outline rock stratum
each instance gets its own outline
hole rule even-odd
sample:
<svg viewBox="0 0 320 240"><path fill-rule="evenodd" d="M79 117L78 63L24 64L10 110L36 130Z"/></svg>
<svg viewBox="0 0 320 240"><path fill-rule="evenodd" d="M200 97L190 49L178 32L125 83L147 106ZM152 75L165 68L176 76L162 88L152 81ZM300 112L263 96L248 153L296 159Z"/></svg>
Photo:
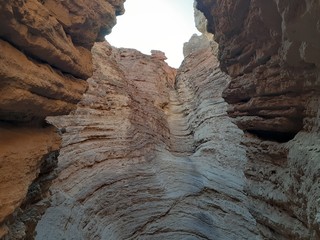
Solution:
<svg viewBox="0 0 320 240"><path fill-rule="evenodd" d="M4 27L0 29L1 61L2 90L0 105L1 130L0 197L0 235L7 239L230 239L320 240L320 57L319 2L310 0L292 1L232 0L195 0L196 25L202 36L194 35L184 47L185 60L177 71L165 63L165 54L157 50L147 56L134 49L113 48L107 42L97 43L115 25L115 15L123 13L123 1L35 1L7 1L0 4L1 19ZM44 118L52 126L43 126Z"/></svg>
<svg viewBox="0 0 320 240"><path fill-rule="evenodd" d="M254 219L248 211L246 196L244 192L245 182L243 171L245 160L245 150L240 146L241 132L231 121L226 112L227 105L222 98L222 91L229 82L228 76L220 71L209 41L202 38L206 43L189 54L177 73L164 62L165 56L158 51L149 56L132 49L116 49L106 44L96 44L93 49L95 68L93 77L88 80L89 88L73 114L67 116L49 118L48 121L60 129L66 129L63 137L58 166L59 175L51 187L51 204L36 227L36 239L190 239L210 239L214 237L236 239L257 236Z"/></svg>
<svg viewBox="0 0 320 240"><path fill-rule="evenodd" d="M48 173L52 170L60 145L60 138L53 127L48 126L43 120L48 116L61 115L66 114L75 109L87 87L86 79L92 76L93 70L91 48L96 41L103 41L105 34L109 33L116 22L116 16L124 12L123 1L112 0L108 1L100 0L67 1L45 0L6 0L0 2L0 79L0 177L0 238L9 232L7 225L11 225L17 218L22 217L20 212L28 206L31 202L38 201L48 187L47 182L53 177ZM31 235L35 223L29 219L29 230L25 230L21 224L20 228L24 235ZM36 218L34 213L30 213L32 218ZM21 234L16 232L15 236ZM31 185L36 178L38 179Z"/></svg>
<svg viewBox="0 0 320 240"><path fill-rule="evenodd" d="M229 104L228 113L245 133L243 144L246 149L248 161L245 171L247 182L246 191L248 195L250 205L249 209L256 220L260 235L265 239L320 239L320 174L320 130L319 126L320 120L320 77L319 73L320 49L317 43L320 39L319 18L320 2L308 0L298 1L262 1L258 0L220 1L197 0L197 6L205 15L208 21L207 30L215 35L215 39L219 45L219 56L220 66L231 78L231 82L224 91L223 96Z"/></svg>

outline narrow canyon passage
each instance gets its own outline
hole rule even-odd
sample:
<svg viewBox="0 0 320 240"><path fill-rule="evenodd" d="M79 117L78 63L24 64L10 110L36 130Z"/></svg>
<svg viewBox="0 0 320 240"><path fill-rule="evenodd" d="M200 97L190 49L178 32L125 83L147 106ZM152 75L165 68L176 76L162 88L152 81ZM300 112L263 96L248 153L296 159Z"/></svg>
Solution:
<svg viewBox="0 0 320 240"><path fill-rule="evenodd" d="M0 240L86 240L161 239L276 240L320 240L320 1L308 0L295 1L287 0L198 0L194 0L195 24L202 35L195 35L183 46L184 60L178 70L168 66L164 52L153 50L149 56L134 49L112 47L103 37L116 25L116 16L124 13L124 0L6 0L0 2Z"/></svg>
<svg viewBox="0 0 320 240"><path fill-rule="evenodd" d="M244 176L242 170L246 160L244 149L239 145L241 133L226 114L226 104L222 98L222 91L230 79L219 70L217 60L213 53L209 40L204 37L199 37L204 44L190 52L177 74L165 63L163 53L156 52L151 56L144 55L135 50L111 48L107 43L97 44L93 50L94 55L95 75L88 80L89 89L73 114L63 117L53 117L48 120L60 129L65 128L66 133L62 135L63 147L60 152L58 169L59 176L52 186L52 203L37 226L37 239L135 239L211 239L215 236L221 239L253 239L257 234L254 220L246 206L246 196L244 192ZM210 92L205 89L215 89Z"/></svg>

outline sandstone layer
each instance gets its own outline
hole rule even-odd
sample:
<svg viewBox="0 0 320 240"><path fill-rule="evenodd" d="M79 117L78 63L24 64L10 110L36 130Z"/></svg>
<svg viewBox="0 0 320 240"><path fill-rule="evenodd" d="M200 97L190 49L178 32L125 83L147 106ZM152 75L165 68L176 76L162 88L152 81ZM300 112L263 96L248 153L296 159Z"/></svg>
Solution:
<svg viewBox="0 0 320 240"><path fill-rule="evenodd" d="M7 124L0 126L1 135L0 140L0 159L1 157L0 168L1 177L0 186L0 207L1 211L0 218L0 222L7 220L10 222L15 220L13 219L6 219L24 202L31 182L38 176L40 169L40 165L45 161L47 153L53 153L59 149L60 138L55 133L55 129L52 127L40 128L22 127L14 127ZM0 236L3 236L7 232L8 228L4 225L0 230ZM24 156L20 156L23 152Z"/></svg>
<svg viewBox="0 0 320 240"><path fill-rule="evenodd" d="M86 79L93 74L91 48L96 41L102 41L105 34L110 32L116 21L116 15L123 13L123 0L65 1L46 0L42 1L34 0L9 0L0 2L0 102L0 214L0 238L8 232L5 222L10 225L15 224L21 208L26 209L28 204L34 201L34 187L38 185L37 195L41 198L42 194L48 187L44 178L45 172L51 169L49 161L55 158L59 150L60 139L54 128L47 126L44 121L47 116L67 114L74 109L87 88ZM21 240L26 235L28 230L21 223ZM29 185L38 177L34 185ZM17 237L20 233L15 233Z"/></svg>
<svg viewBox="0 0 320 240"><path fill-rule="evenodd" d="M0 19L3 24L0 30L0 74L2 78L0 92L0 238L5 235L4 239L238 239L281 239L320 240L320 99L319 2L311 0L294 1L230 0L196 0L196 7L204 13L206 20L196 11L196 23L203 36L194 35L184 48L185 60L178 71L169 67L162 52L153 50L150 57L132 49L116 49L105 43L96 44L92 50L94 58L92 63L90 50L95 41L100 41L115 23L115 15L123 13L123 1L112 0L104 1L9 0L0 3ZM43 122L48 115L47 121L56 126L57 131ZM58 157L60 139L57 132L62 135L62 148ZM212 41L213 35L207 33L205 29L214 34L219 46Z"/></svg>
<svg viewBox="0 0 320 240"><path fill-rule="evenodd" d="M253 239L257 238L256 222L247 209L244 191L245 184L243 171L245 162L245 150L239 145L242 133L230 120L226 112L227 105L222 98L222 91L229 81L228 77L219 70L217 60L207 39L199 37L199 41L205 41L199 47L190 51L175 78L175 71L164 62L165 56L159 52L154 52L150 57L131 49L116 49L105 44L96 44L93 50L95 69L93 77L88 80L89 89L73 114L63 117L54 117L47 120L65 131L58 166L59 176L54 182L51 188L52 195L49 199L52 203L36 227L36 239L146 239Z"/></svg>
<svg viewBox="0 0 320 240"><path fill-rule="evenodd" d="M95 41L101 41L106 33L110 32L115 23L115 15L123 12L123 1L104 1L100 0L79 2L70 0L61 2L53 0L37 1L10 0L0 2L0 18L2 25L0 30L1 56L0 62L1 70L1 103L0 120L20 122L30 121L36 118L44 119L46 115L59 115L68 113L80 99L86 88L84 80L92 75L92 59L90 50Z"/></svg>
<svg viewBox="0 0 320 240"><path fill-rule="evenodd" d="M319 71L320 51L318 42L320 41L319 17L320 5L318 1L305 0L301 1L270 1L250 0L227 1L217 0L213 1L197 0L197 6L205 15L208 21L207 29L215 35L215 39L219 45L219 58L221 68L231 76L231 81L223 95L226 100L230 105L228 112L235 120L238 126L245 131L246 137L243 142L246 149L248 160L245 172L247 179L247 185L246 190L249 196L250 211L257 221L261 236L266 239L320 239L320 233L320 181L319 177L320 165L319 161L320 157L319 115L320 111L320 80Z"/></svg>

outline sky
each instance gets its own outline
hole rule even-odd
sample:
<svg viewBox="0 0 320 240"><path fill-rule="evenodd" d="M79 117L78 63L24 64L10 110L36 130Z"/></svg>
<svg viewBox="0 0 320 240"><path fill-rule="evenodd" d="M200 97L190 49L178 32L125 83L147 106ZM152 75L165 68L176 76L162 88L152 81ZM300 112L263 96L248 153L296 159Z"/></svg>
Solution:
<svg viewBox="0 0 320 240"><path fill-rule="evenodd" d="M193 6L193 0L126 0L125 5L125 11L124 15L118 16L116 26L112 29L112 33L106 36L106 40L112 45L116 47L134 48L146 54L150 54L150 50L162 50L166 55L168 64L173 67L178 68L183 60L183 43L188 41L193 34L198 32L194 25Z"/></svg>

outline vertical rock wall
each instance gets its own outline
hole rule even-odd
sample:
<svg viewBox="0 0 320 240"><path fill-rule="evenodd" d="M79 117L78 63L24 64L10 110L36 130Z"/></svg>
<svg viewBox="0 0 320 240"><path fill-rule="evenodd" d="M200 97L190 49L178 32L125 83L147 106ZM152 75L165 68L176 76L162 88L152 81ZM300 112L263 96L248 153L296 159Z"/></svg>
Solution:
<svg viewBox="0 0 320 240"><path fill-rule="evenodd" d="M101 41L106 33L110 32L116 21L116 15L123 13L123 1L105 1L99 0L89 1L21 0L5 0L0 2L0 106L0 231L0 239L9 231L6 224L12 226L9 239L23 239L32 235L36 220L40 213L27 210L29 204L39 201L44 196L50 177L49 173L52 169L51 162L55 162L55 157L59 148L60 138L53 127L49 127L44 120L46 116L66 114L73 110L87 88L86 79L92 75L92 58L90 50L95 41ZM29 213L25 216L20 215L24 210ZM38 180L31 184L38 176Z"/></svg>
<svg viewBox="0 0 320 240"><path fill-rule="evenodd" d="M157 51L148 56L131 49L116 49L105 44L96 44L93 50L94 55L95 69L93 77L88 80L89 89L73 114L63 117L55 117L47 119L63 131L63 147L60 152L58 168L59 176L54 182L51 188L52 195L49 199L51 204L37 226L37 239L178 239L186 238L195 239L256 239L258 235L256 228L256 221L248 211L247 198L244 193L245 181L243 171L246 160L244 148L239 145L242 133L230 120L226 112L227 105L222 98L222 91L229 81L229 77L220 71L209 40L205 37L194 36L192 40L203 44L192 47L192 43L184 48L188 55L177 73L164 62L165 56Z"/></svg>
<svg viewBox="0 0 320 240"><path fill-rule="evenodd" d="M319 20L320 3L316 1L266 1L255 0L223 1L217 0L213 1L197 0L197 6L205 15L208 21L208 30L215 34L215 38L219 45L219 58L221 68L231 76L231 81L223 96L230 105L228 112L235 120L238 126L246 132L245 144L248 160L245 172L247 179L247 191L250 201L250 211L257 221L260 234L267 239L319 239L320 222L319 217L320 181L319 177L320 165L319 161L320 157L319 116L320 82L319 71L320 51L318 43L320 39Z"/></svg>

